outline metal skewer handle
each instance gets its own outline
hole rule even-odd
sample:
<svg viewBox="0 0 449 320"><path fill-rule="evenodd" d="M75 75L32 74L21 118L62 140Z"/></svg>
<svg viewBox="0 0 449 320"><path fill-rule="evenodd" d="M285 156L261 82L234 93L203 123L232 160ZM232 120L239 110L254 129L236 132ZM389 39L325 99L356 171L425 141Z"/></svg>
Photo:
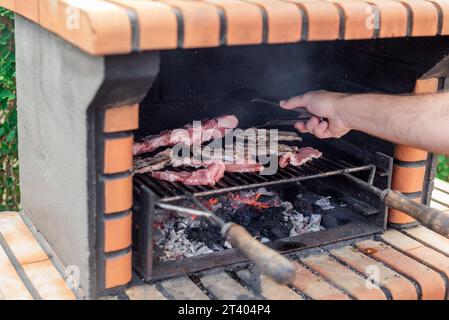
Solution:
<svg viewBox="0 0 449 320"><path fill-rule="evenodd" d="M349 174L345 174L345 176L366 190L377 195L386 206L403 212L415 219L424 226L449 239L449 214L439 210L430 207L420 203L415 202L406 197L401 193L390 189L382 190L360 179Z"/></svg>
<svg viewBox="0 0 449 320"><path fill-rule="evenodd" d="M296 273L295 268L292 262L278 252L266 246L251 236L245 228L235 223L226 223L219 217L210 212L157 202L156 207L181 213L206 217L212 222L221 228L221 234L232 246L238 249L248 258L253 261L259 270L279 284L289 284L293 282Z"/></svg>

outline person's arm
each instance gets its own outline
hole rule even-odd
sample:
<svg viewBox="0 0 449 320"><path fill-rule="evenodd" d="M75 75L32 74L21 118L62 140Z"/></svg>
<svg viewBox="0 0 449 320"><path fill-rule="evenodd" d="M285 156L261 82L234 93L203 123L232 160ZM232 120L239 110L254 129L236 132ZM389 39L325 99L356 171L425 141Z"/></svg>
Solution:
<svg viewBox="0 0 449 320"><path fill-rule="evenodd" d="M340 137L352 130L359 130L386 140L438 153L449 154L449 92L433 94L402 96L375 94L346 94L318 91L295 97L285 101L281 101L281 108L290 109L302 107L317 116L305 123L299 122L294 126L302 133L309 132L320 138ZM327 118L327 121L321 121L317 117Z"/></svg>

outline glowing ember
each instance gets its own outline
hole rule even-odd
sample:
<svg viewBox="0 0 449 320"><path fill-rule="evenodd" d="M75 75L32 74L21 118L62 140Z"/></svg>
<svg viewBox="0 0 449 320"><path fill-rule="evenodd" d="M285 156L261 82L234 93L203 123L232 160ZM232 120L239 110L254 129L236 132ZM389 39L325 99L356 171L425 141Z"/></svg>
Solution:
<svg viewBox="0 0 449 320"><path fill-rule="evenodd" d="M302 191L301 196L301 202L297 200L298 194L296 190L292 190L291 194L263 188L259 188L217 195L200 200L209 210L225 221L239 224L246 228L250 234L258 240L264 243L317 231L324 230L321 224L321 215L313 210L306 211L313 206L319 208L319 212L324 212L322 208L314 204L319 199L319 195L310 199L305 197ZM200 216L186 215L181 216L166 211L164 215L159 215L154 218L154 233L155 241L154 246L157 259L164 262L178 260L233 248L223 238L220 233L220 229ZM326 206L335 206L335 202L330 199L326 199ZM326 214L332 214L330 209Z"/></svg>
<svg viewBox="0 0 449 320"><path fill-rule="evenodd" d="M208 204L213 205L217 204L219 200L217 199L219 198L213 197L208 200Z"/></svg>
<svg viewBox="0 0 449 320"><path fill-rule="evenodd" d="M259 199L261 195L260 193L256 193L255 196L249 197L243 197L239 194L231 195L231 198L235 201L245 204L255 207L259 209L267 209L271 207L272 206L268 203L260 202L257 200Z"/></svg>

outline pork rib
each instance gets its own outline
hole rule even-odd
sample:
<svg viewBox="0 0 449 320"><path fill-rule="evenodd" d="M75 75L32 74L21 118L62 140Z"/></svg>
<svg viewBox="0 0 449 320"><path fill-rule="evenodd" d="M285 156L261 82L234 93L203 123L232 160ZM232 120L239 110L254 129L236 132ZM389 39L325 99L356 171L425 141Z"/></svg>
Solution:
<svg viewBox="0 0 449 320"><path fill-rule="evenodd" d="M181 129L168 130L164 131L157 135L146 137L142 141L134 143L133 148L133 154L137 155L155 150L160 147L167 146L173 146L180 143L183 143L187 145L191 145L195 143L202 143L217 138L223 137L229 129L235 129L238 125L238 120L236 116L232 115L224 115L219 117L211 119L202 120L200 130L195 130L191 124L185 126Z"/></svg>

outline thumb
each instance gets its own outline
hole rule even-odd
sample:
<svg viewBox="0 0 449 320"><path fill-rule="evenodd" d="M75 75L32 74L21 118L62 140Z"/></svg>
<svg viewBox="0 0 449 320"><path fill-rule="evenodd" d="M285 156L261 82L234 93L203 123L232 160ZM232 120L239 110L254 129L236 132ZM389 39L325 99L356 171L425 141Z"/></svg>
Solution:
<svg viewBox="0 0 449 320"><path fill-rule="evenodd" d="M293 109L302 107L306 107L309 99L307 99L306 95L300 95L291 98L287 100L284 100L280 101L280 106L285 109Z"/></svg>

